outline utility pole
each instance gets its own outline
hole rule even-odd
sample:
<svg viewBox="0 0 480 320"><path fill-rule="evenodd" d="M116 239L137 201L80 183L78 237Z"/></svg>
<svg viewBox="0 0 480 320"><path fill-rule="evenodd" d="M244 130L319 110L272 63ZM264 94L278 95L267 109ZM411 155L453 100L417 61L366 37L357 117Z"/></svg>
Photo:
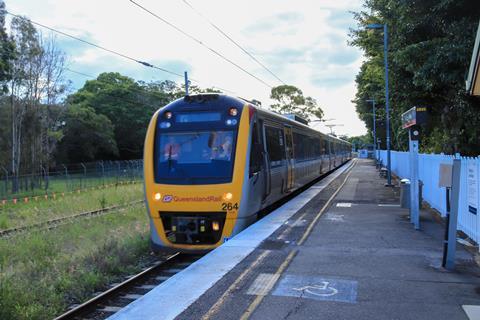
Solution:
<svg viewBox="0 0 480 320"><path fill-rule="evenodd" d="M376 122L375 105L375 99L369 99L365 101L367 102L371 102L372 103L373 115L373 136L374 154L375 160L377 160L376 149L377 148L376 145Z"/></svg>
<svg viewBox="0 0 480 320"><path fill-rule="evenodd" d="M365 29L383 29L384 35L384 54L385 76L385 94L386 116L386 136L387 158L387 182L384 186L393 186L391 182L391 161L390 138L390 116L389 109L390 111L389 96L389 85L388 52L388 31L387 24L368 24Z"/></svg>

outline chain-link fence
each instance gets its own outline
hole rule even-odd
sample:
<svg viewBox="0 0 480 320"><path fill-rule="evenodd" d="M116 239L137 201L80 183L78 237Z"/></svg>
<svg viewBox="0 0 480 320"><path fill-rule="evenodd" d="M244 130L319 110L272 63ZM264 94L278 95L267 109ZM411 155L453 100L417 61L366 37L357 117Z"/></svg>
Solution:
<svg viewBox="0 0 480 320"><path fill-rule="evenodd" d="M3 172L0 172L0 199L7 199L41 195L45 194L66 192L80 190L104 185L135 181L139 181L143 179L143 160L127 160L123 161L101 161L97 162L60 165L54 168L39 167L38 173L21 175L16 177L9 174L8 170L2 167Z"/></svg>

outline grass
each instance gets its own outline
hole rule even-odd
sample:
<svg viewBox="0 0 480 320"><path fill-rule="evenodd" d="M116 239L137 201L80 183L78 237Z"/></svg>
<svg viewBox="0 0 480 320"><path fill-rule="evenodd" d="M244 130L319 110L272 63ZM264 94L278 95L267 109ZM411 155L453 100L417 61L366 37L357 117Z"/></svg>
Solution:
<svg viewBox="0 0 480 320"><path fill-rule="evenodd" d="M126 275L139 271L151 259L148 241L148 223L144 205L140 204L129 207L127 210L117 211L90 219L83 219L71 224L65 225L49 231L36 231L26 235L0 239L0 319L46 319L55 317L64 312L69 305L82 302L92 296L94 292L105 289L108 283L121 280Z"/></svg>
<svg viewBox="0 0 480 320"><path fill-rule="evenodd" d="M36 201L31 199L28 203L20 202L16 204L10 203L6 205L0 205L0 230L33 224L61 217L73 215L77 213L99 209L115 205L123 205L143 198L143 189L141 184L128 184L100 189L90 190L77 193L67 194L63 197L57 193L55 199L44 200L44 198L40 198Z"/></svg>

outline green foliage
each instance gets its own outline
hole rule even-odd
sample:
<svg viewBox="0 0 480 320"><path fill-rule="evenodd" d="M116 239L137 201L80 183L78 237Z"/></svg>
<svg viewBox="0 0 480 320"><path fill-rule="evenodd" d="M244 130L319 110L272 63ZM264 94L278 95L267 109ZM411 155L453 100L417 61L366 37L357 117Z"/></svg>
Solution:
<svg viewBox="0 0 480 320"><path fill-rule="evenodd" d="M454 1L450 0L401 1L389 0L369 0L364 2L366 10L354 14L360 28L351 31L351 44L364 50L366 58L356 79L358 91L354 100L357 112L368 128L372 131L371 105L364 100L375 98L381 106L385 105L384 92L383 35L381 31L366 30L365 26L370 23L387 23L389 31L389 50L388 54L390 73L392 146L399 150L406 149L408 138L406 131L401 128L400 114L414 106L429 106L429 123L424 129L424 138L421 145L425 151L450 153L459 152L468 155L477 155L480 148L480 118L479 114L480 100L467 96L464 87L465 74L468 70L480 14L480 2L467 0ZM385 129L381 122L377 134L384 143ZM384 119L385 113L384 108L380 107L377 111L378 119Z"/></svg>
<svg viewBox="0 0 480 320"><path fill-rule="evenodd" d="M315 118L320 120L323 116L323 111L314 98L304 96L302 91L297 87L289 85L281 85L271 89L271 94L270 98L278 102L270 106L273 110L283 114L287 114L294 113L306 119Z"/></svg>
<svg viewBox="0 0 480 320"><path fill-rule="evenodd" d="M147 127L153 113L159 108L171 101L174 97L176 92L174 83L170 82L166 83L156 83L148 84L135 82L135 80L117 73L101 73L96 80L87 81L83 87L74 94L70 96L68 100L71 105L80 105L92 108L98 115L102 115L109 119L113 127L116 144L118 148L118 154L121 159L136 159L141 158L143 150L143 143Z"/></svg>
<svg viewBox="0 0 480 320"><path fill-rule="evenodd" d="M12 40L8 36L5 29L5 5L3 1L0 1L0 96L7 91L7 87L6 82L11 78L12 66L12 61L14 57L14 44Z"/></svg>
<svg viewBox="0 0 480 320"><path fill-rule="evenodd" d="M94 109L83 104L71 105L66 113L65 119L64 136L59 145L59 156L67 162L86 162L101 158L111 158L118 155L118 151L114 136L114 130L111 121L104 115L100 114L96 114Z"/></svg>
<svg viewBox="0 0 480 320"><path fill-rule="evenodd" d="M361 149L368 145L373 143L373 139L371 135L367 134L364 134L366 135L349 137L346 140L351 143L354 146L355 150Z"/></svg>

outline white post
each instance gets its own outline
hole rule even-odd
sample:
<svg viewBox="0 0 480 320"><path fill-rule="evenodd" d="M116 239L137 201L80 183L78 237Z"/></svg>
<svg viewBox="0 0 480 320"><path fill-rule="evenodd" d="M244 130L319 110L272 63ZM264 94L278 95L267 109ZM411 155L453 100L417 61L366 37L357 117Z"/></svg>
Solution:
<svg viewBox="0 0 480 320"><path fill-rule="evenodd" d="M451 195L452 199L451 204L451 210L448 228L448 239L447 250L446 265L446 269L453 270L455 265L456 245L456 240L457 226L459 207L460 184L461 170L461 160L456 159L453 161L452 180L452 191Z"/></svg>
<svg viewBox="0 0 480 320"><path fill-rule="evenodd" d="M420 223L419 200L419 186L418 155L418 150L419 146L418 139L418 129L413 128L409 130L409 139L410 161L410 220L414 225L416 230L420 230Z"/></svg>

